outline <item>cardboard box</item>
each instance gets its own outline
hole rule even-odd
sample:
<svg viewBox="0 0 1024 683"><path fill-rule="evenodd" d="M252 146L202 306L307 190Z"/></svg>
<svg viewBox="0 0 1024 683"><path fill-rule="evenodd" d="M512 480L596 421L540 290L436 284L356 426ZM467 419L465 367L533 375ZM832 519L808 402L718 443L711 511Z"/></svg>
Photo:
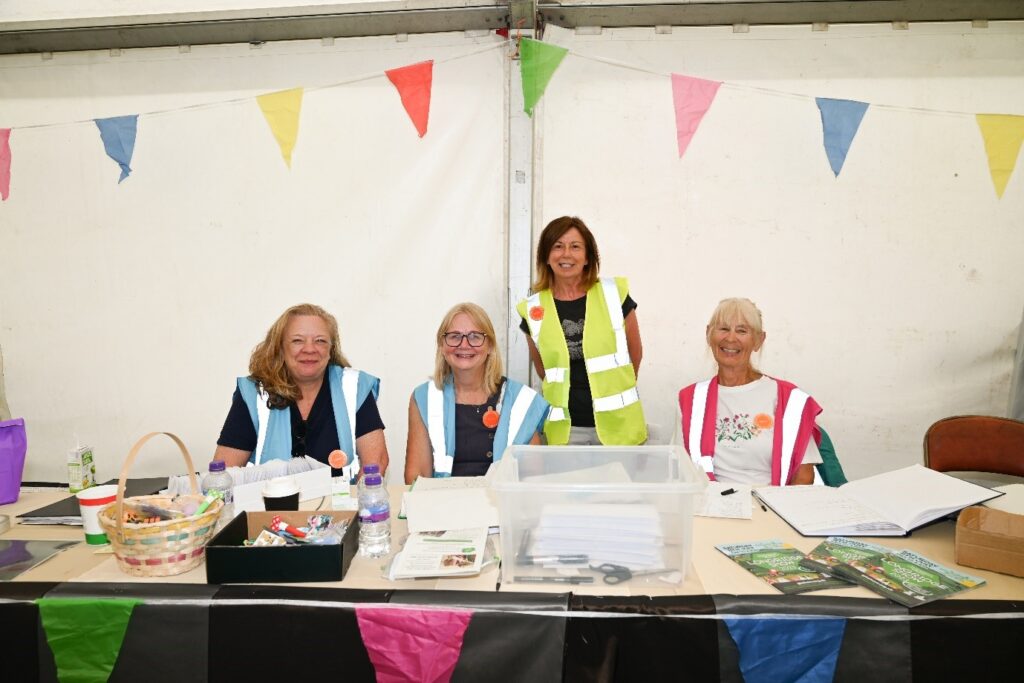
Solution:
<svg viewBox="0 0 1024 683"><path fill-rule="evenodd" d="M343 578L358 548L358 524L355 513L348 511L326 511L316 514L329 514L335 519L350 519L349 526L340 545L298 545L263 547L247 547L242 544L247 539L254 539L264 527L269 525L273 517L278 514L290 524L297 527L305 525L309 516L315 512L302 510L282 512L243 512L212 538L206 548L206 562L207 584L237 583L273 583L339 581Z"/></svg>
<svg viewBox="0 0 1024 683"><path fill-rule="evenodd" d="M1024 578L1024 516L999 510L982 507L968 507L960 513L957 524L955 546L956 564L988 570Z"/></svg>

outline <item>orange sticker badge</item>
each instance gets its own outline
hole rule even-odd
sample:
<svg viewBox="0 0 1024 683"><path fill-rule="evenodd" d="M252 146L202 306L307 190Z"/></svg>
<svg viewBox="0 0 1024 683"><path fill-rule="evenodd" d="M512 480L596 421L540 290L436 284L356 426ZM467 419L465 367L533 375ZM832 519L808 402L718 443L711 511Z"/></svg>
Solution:
<svg viewBox="0 0 1024 683"><path fill-rule="evenodd" d="M334 450L329 454L328 463L332 468L339 469L343 468L348 462L348 456L343 450Z"/></svg>
<svg viewBox="0 0 1024 683"><path fill-rule="evenodd" d="M538 306L530 307L529 314L530 318L535 321L539 321L543 319L544 315L544 310L543 306Z"/></svg>
<svg viewBox="0 0 1024 683"><path fill-rule="evenodd" d="M499 420L499 415L497 411L495 411L493 407L488 407L482 418L483 425L489 429L497 427Z"/></svg>
<svg viewBox="0 0 1024 683"><path fill-rule="evenodd" d="M772 428L774 423L773 417L764 413L759 413L754 418L754 425L761 430L767 430Z"/></svg>

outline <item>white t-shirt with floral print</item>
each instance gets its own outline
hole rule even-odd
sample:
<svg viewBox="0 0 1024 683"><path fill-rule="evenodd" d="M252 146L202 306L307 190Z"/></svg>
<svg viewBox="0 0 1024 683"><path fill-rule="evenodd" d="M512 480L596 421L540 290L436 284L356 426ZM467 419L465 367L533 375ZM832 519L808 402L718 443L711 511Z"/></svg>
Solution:
<svg viewBox="0 0 1024 683"><path fill-rule="evenodd" d="M713 462L716 479L725 482L756 484L771 484L771 460L775 426L774 421L778 391L775 380L763 376L754 382L734 387L718 386L718 396L715 455ZM813 438L809 440L802 464L817 464L823 462Z"/></svg>

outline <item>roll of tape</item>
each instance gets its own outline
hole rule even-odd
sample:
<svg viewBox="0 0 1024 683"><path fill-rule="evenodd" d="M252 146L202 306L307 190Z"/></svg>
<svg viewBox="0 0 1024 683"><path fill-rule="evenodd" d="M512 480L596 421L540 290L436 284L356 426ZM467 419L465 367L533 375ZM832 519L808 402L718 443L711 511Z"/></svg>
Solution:
<svg viewBox="0 0 1024 683"><path fill-rule="evenodd" d="M0 534L4 533L10 529L10 518L6 515L0 515Z"/></svg>

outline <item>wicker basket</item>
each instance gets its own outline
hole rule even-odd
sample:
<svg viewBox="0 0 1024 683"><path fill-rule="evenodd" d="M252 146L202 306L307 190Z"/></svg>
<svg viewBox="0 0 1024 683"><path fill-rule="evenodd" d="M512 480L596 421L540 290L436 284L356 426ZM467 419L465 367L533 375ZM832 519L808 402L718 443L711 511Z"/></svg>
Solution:
<svg viewBox="0 0 1024 683"><path fill-rule="evenodd" d="M165 432L154 432L144 436L135 443L126 459L119 477L116 501L100 510L99 520L112 546L118 565L122 571L135 576L161 577L183 573L199 565L202 561L206 544L213 535L218 518L224 503L217 499L204 513L183 518L149 523L124 523L123 508L126 476L141 447L154 436L165 434L177 444L186 463L191 482L192 493L177 498L194 499L197 503L203 500L191 458L183 442L173 434ZM131 502L167 507L173 498L167 496L149 495L129 498Z"/></svg>

